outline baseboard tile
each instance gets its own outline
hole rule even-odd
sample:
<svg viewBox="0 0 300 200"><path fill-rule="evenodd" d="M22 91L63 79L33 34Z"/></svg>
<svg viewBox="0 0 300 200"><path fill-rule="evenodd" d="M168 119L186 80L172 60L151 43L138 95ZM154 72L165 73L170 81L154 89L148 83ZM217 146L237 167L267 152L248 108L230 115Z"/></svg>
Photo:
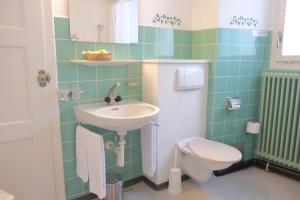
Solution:
<svg viewBox="0 0 300 200"><path fill-rule="evenodd" d="M123 185L124 189L125 189L131 186L141 182L143 181L143 176L141 176L125 181ZM80 197L72 199L73 200L93 200L97 199L97 196L94 194L90 193L85 195L84 195Z"/></svg>
<svg viewBox="0 0 300 200"><path fill-rule="evenodd" d="M156 191L160 191L168 188L169 183L168 181L160 184L158 185L154 183L146 177L144 175L143 180L143 182L147 185L152 189ZM185 181L190 179L190 177L186 175L183 175L181 178L182 181Z"/></svg>
<svg viewBox="0 0 300 200"><path fill-rule="evenodd" d="M97 199L97 195L90 193L85 195L84 195L80 197L72 199L73 200L93 200Z"/></svg>
<svg viewBox="0 0 300 200"><path fill-rule="evenodd" d="M300 181L300 172L298 171L292 170L282 166L274 164L275 163L269 163L268 167L269 171L286 176L296 180ZM266 169L266 166L268 162L264 161L265 160L254 159L255 166L260 167L258 168Z"/></svg>
<svg viewBox="0 0 300 200"><path fill-rule="evenodd" d="M126 181L125 181L123 185L124 188L127 188L131 186L139 183L143 181L144 176L140 176Z"/></svg>
<svg viewBox="0 0 300 200"><path fill-rule="evenodd" d="M245 169L251 166L260 167L258 168L266 169L267 164L268 162L263 160L257 159L251 159L253 160L242 161L237 163L226 169L222 170L214 171L215 176L222 176L234 172ZM286 176L300 181L300 172L289 169L279 165L273 163L269 163L268 166L268 171L269 171Z"/></svg>
<svg viewBox="0 0 300 200"><path fill-rule="evenodd" d="M234 164L228 168L221 170L214 171L214 175L217 176L221 176L235 172L241 170L245 169L253 165L254 164L253 160L249 160L245 161L241 161L237 163Z"/></svg>
<svg viewBox="0 0 300 200"><path fill-rule="evenodd" d="M214 171L214 175L217 176L221 176L245 169L252 166L258 167L264 169L266 169L266 165L268 162L258 159L251 159L253 160L241 161L233 165L226 169L222 170ZM138 183L143 182L147 185L152 189L156 191L160 191L168 188L168 182L165 182L158 185L154 183L146 177L145 176L141 176L125 181L124 184L124 188L127 188ZM269 171L283 175L300 181L300 172L296 171L271 163L269 163L268 167ZM72 199L75 200L94 200L98 197L94 194L89 193L78 198ZM182 175L182 181L185 181L190 179L190 177L186 175Z"/></svg>

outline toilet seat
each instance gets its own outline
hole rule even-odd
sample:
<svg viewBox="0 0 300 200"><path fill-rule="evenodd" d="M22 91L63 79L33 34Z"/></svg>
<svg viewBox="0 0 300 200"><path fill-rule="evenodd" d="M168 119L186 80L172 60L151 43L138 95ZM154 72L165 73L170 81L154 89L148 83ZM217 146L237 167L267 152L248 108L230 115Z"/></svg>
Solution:
<svg viewBox="0 0 300 200"><path fill-rule="evenodd" d="M204 138L200 137L193 137L178 142L177 145L179 149L178 159L179 165L183 172L193 178L199 181L205 181L209 179L212 175L214 170L220 170L225 169L242 159L242 155L239 150L231 146Z"/></svg>
<svg viewBox="0 0 300 200"><path fill-rule="evenodd" d="M187 142L186 146L195 156L205 160L221 162L237 162L241 160L242 158L240 151L233 147L228 145L210 140L203 138L197 137Z"/></svg>

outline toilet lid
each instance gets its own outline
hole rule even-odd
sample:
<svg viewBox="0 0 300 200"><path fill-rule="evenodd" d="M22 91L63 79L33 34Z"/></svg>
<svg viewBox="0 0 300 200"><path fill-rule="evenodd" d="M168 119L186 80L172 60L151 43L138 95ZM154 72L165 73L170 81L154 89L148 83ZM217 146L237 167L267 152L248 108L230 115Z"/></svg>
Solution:
<svg viewBox="0 0 300 200"><path fill-rule="evenodd" d="M240 151L233 147L228 145L203 138L196 138L193 140L188 142L188 147L193 153L195 155L199 157L207 160L225 162L237 162L241 160L242 156Z"/></svg>

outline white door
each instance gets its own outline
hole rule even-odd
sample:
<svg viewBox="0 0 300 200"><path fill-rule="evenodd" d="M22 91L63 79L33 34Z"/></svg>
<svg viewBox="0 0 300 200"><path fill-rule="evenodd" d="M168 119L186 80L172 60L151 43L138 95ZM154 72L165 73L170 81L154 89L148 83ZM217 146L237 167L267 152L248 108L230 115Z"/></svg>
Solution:
<svg viewBox="0 0 300 200"><path fill-rule="evenodd" d="M2 0L0 7L0 112L0 189L13 194L17 200L55 200L55 194L53 164L52 145L50 130L49 105L47 88L39 86L37 82L37 76L39 69L43 69L45 65L45 57L44 53L42 4L41 0Z"/></svg>

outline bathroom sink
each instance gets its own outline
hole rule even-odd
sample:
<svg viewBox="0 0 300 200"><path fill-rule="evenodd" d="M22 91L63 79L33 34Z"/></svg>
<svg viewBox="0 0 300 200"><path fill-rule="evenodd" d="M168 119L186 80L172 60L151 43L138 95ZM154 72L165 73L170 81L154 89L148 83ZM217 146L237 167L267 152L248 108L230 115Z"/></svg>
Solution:
<svg viewBox="0 0 300 200"><path fill-rule="evenodd" d="M82 105L78 106L74 109L77 120L81 123L85 124L89 124L97 127L115 131L117 131L119 135L121 133L126 134L127 131L134 130L140 128L144 126L152 121L154 116L159 113L159 108L155 106L143 102L137 101L133 101L129 102L125 102L120 104L109 105L105 104L96 104Z"/></svg>

